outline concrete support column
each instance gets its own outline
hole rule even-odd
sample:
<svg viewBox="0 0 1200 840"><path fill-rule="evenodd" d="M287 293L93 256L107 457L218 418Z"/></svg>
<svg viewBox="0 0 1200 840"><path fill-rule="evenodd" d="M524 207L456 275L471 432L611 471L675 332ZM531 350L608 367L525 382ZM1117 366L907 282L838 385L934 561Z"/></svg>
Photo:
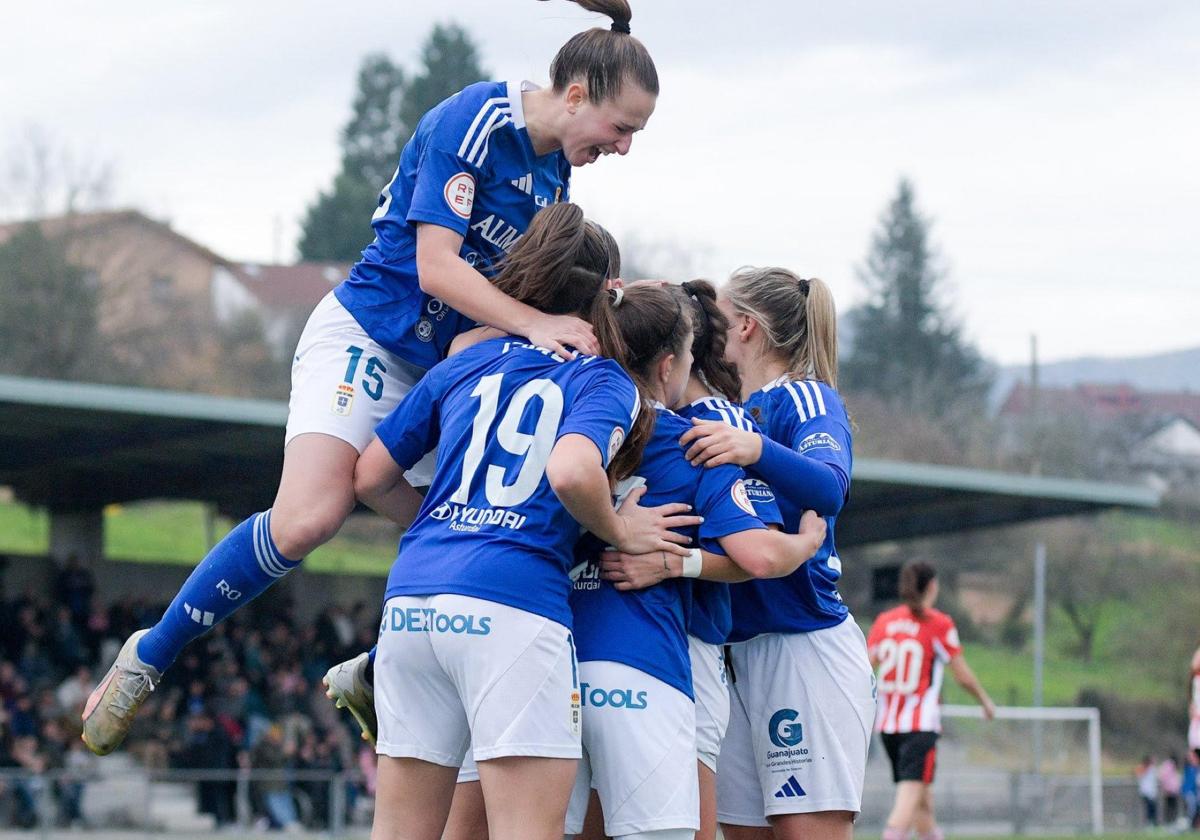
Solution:
<svg viewBox="0 0 1200 840"><path fill-rule="evenodd" d="M64 565L69 557L74 555L85 568L90 567L94 562L103 558L103 548L104 526L102 509L97 508L83 511L50 511L49 544L49 555L59 566Z"/></svg>

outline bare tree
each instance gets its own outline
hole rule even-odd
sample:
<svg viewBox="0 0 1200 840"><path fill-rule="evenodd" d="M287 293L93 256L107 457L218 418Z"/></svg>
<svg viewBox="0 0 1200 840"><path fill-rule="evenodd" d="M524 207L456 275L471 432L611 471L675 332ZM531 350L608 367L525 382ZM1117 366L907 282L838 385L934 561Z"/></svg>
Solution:
<svg viewBox="0 0 1200 840"><path fill-rule="evenodd" d="M35 218L103 208L110 205L115 177L115 167L111 160L103 159L92 153L79 151L60 141L39 125L29 125L10 142L0 169L0 212L7 216L21 218Z"/></svg>

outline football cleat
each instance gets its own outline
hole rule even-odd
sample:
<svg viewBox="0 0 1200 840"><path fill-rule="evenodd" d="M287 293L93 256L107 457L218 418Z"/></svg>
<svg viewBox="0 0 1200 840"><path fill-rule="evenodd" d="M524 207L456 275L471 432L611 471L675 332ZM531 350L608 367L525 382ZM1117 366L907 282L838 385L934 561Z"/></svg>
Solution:
<svg viewBox="0 0 1200 840"><path fill-rule="evenodd" d="M144 629L133 633L122 647L113 665L88 698L82 715L83 725L82 739L91 751L98 755L107 755L117 748L127 735L139 707L155 688L162 675L158 670L140 660L137 655L137 643L148 631Z"/></svg>
<svg viewBox="0 0 1200 840"><path fill-rule="evenodd" d="M376 744L378 724L374 704L372 687L366 678L366 671L369 661L369 652L364 652L355 657L330 668L323 679L326 690L326 696L334 700L337 708L345 708L351 713L361 728L363 737L373 748Z"/></svg>

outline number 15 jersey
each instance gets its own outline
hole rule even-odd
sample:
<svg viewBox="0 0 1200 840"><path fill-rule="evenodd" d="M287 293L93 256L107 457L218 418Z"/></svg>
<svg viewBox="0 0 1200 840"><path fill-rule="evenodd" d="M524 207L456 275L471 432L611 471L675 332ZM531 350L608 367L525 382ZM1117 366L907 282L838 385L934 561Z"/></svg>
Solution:
<svg viewBox="0 0 1200 840"><path fill-rule="evenodd" d="M613 360L583 355L567 362L549 351L510 337L484 341L435 366L422 378L396 410L382 421L375 432L398 465L407 469L437 445L437 469L417 517L401 541L399 555L390 572L385 600L401 595L458 594L501 603L571 626L569 572L579 528L546 481L545 468L555 443L564 435L581 434L596 444L605 467L621 447L640 408L640 398L630 377Z"/></svg>
<svg viewBox="0 0 1200 840"><path fill-rule="evenodd" d="M875 730L882 733L940 732L940 695L946 664L962 651L958 633L951 618L939 610L927 609L918 618L906 604L878 615L870 631L867 642L872 658L878 661L878 703Z"/></svg>

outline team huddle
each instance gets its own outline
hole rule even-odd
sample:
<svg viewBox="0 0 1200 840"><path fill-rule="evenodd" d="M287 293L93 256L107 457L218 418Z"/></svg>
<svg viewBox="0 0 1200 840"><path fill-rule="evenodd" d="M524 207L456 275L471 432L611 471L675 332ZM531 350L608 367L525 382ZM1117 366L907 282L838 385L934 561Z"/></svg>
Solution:
<svg viewBox="0 0 1200 840"><path fill-rule="evenodd" d="M827 285L781 268L741 268L717 289L707 281L622 283L620 251L613 237L569 201L571 170L609 153L625 154L654 111L659 78L645 46L631 36L625 0L577 0L614 21L571 38L554 59L549 88L522 82L473 84L427 112L372 215L375 238L345 280L315 308L295 351L283 473L274 506L243 521L198 565L158 624L131 637L84 709L84 739L101 755L120 745L139 706L186 643L268 587L336 533L358 500L407 528L387 581L377 648L329 671L329 695L353 713L379 753L375 838L712 838L719 820L727 838L849 837L860 804L877 694L867 642L838 594L837 518L848 497L852 462L851 424L838 393L834 304ZM872 637L875 659L890 650Z"/></svg>

